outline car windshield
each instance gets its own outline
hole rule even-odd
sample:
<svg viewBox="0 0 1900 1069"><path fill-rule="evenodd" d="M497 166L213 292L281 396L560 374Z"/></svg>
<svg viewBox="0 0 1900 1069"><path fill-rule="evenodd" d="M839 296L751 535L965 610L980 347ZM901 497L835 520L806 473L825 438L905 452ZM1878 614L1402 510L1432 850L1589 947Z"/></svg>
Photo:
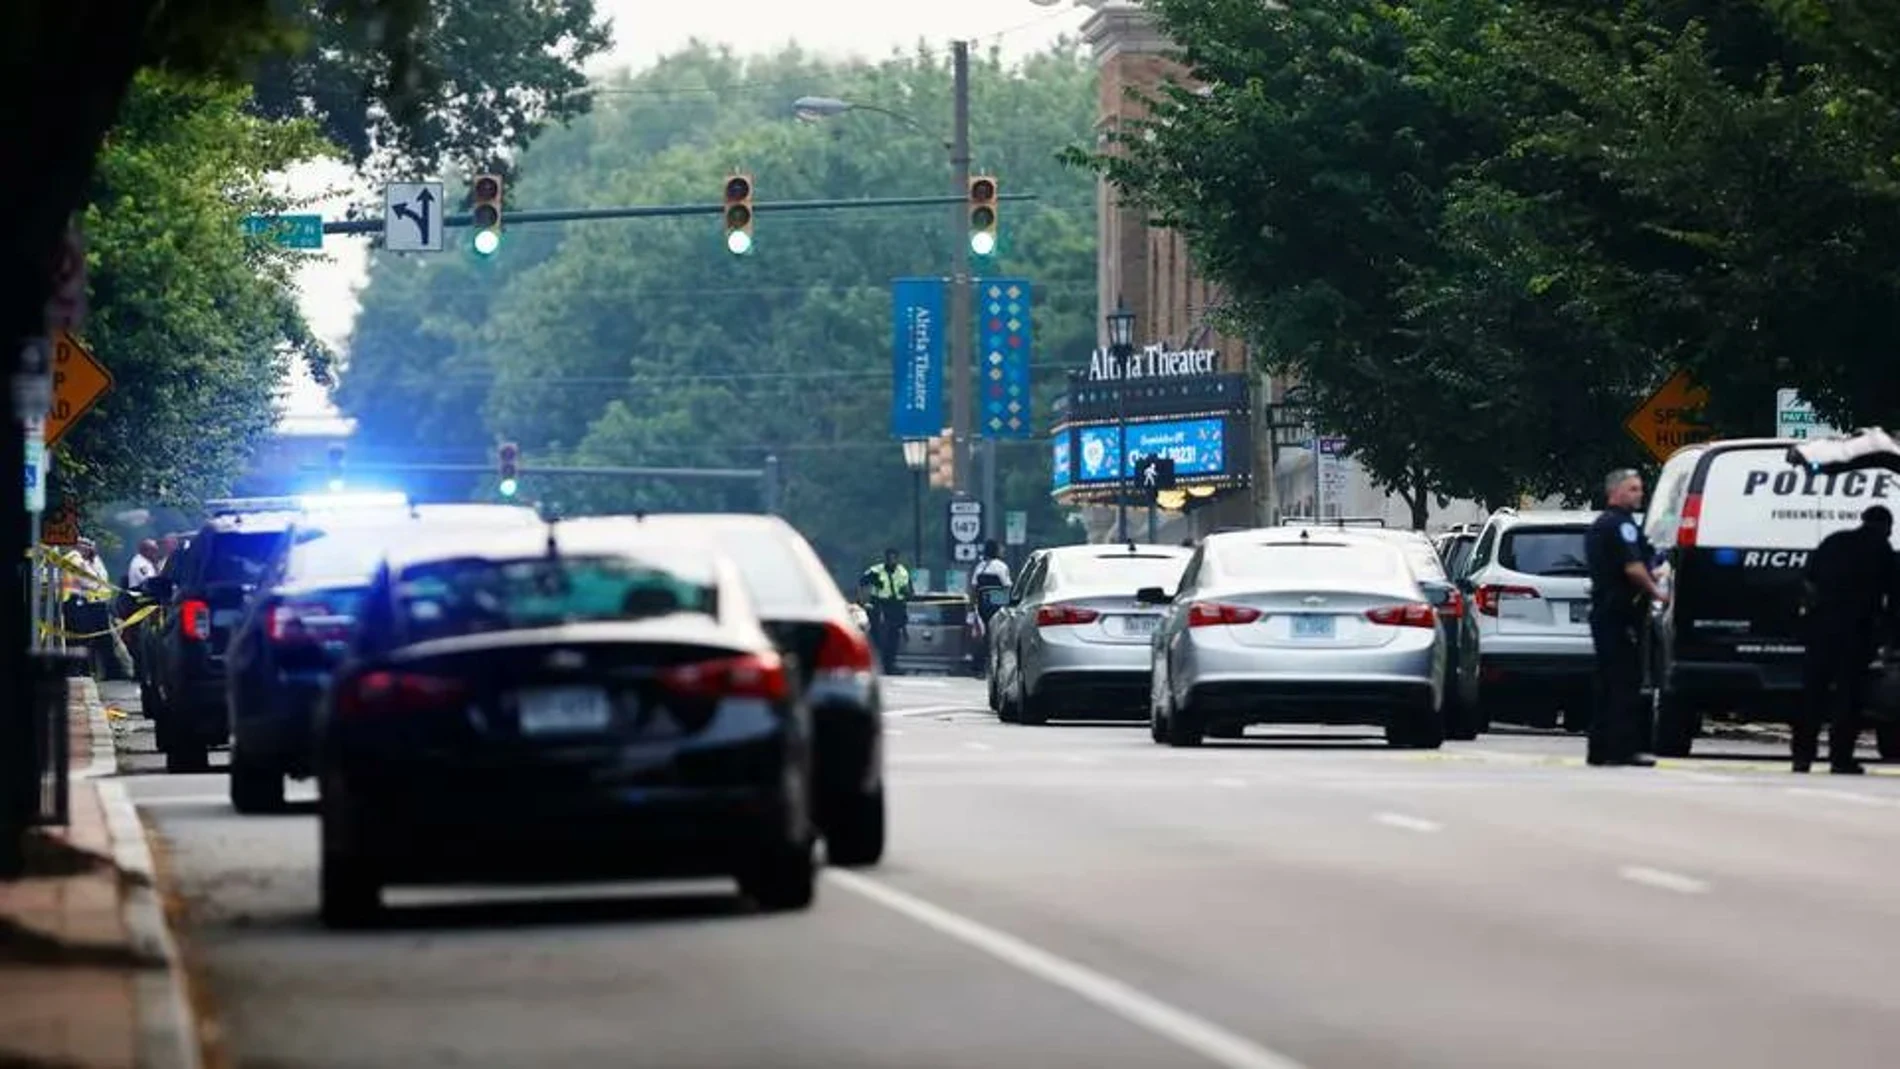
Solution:
<svg viewBox="0 0 1900 1069"><path fill-rule="evenodd" d="M1502 538L1498 560L1505 568L1522 573L1543 576L1585 576L1589 574L1585 546L1585 527L1564 527L1560 528L1527 528L1510 530Z"/></svg>
<svg viewBox="0 0 1900 1069"><path fill-rule="evenodd" d="M1188 558L1183 555L1132 554L1131 553L1067 554L1055 558L1055 570L1062 585L1111 588L1132 593L1143 588L1156 587L1171 590L1176 586L1185 568Z"/></svg>
<svg viewBox="0 0 1900 1069"><path fill-rule="evenodd" d="M457 559L414 565L404 571L395 589L407 638L413 642L484 632L537 628L576 623L633 620L683 613L711 615L716 612L716 588L709 572L691 576L628 557L543 557L520 560Z"/></svg>
<svg viewBox="0 0 1900 1069"><path fill-rule="evenodd" d="M1372 543L1350 544L1309 542L1252 543L1233 547L1218 553L1217 566L1223 574L1236 578L1284 581L1367 580L1388 579L1400 574L1403 562L1399 552L1391 547Z"/></svg>
<svg viewBox="0 0 1900 1069"><path fill-rule="evenodd" d="M283 536L280 532L223 532L215 535L212 541L203 579L207 583L255 583L260 580L273 555L281 544Z"/></svg>

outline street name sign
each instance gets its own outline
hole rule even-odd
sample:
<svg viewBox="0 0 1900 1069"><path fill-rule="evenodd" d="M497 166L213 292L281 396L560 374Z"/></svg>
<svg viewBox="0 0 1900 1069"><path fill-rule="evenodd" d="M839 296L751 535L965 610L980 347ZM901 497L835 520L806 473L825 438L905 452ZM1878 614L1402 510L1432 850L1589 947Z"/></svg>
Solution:
<svg viewBox="0 0 1900 1069"><path fill-rule="evenodd" d="M287 248L317 250L323 247L323 220L321 214L284 214L286 215L246 216L242 225L246 235L267 239Z"/></svg>
<svg viewBox="0 0 1900 1069"><path fill-rule="evenodd" d="M383 237L385 250L399 252L439 252L444 248L443 222L444 184L440 182L405 182L386 185L386 206Z"/></svg>
<svg viewBox="0 0 1900 1069"><path fill-rule="evenodd" d="M75 422L88 412L113 386L112 376L85 345L68 332L61 331L55 338L52 367L53 399L45 420L45 443L49 447L58 443Z"/></svg>
<svg viewBox="0 0 1900 1069"><path fill-rule="evenodd" d="M1697 418L1710 399L1706 389L1695 384L1686 371L1677 371L1627 417L1624 424L1626 431L1660 463L1681 447L1711 439L1714 432Z"/></svg>
<svg viewBox="0 0 1900 1069"><path fill-rule="evenodd" d="M1776 391L1776 411L1777 437L1801 439L1834 437L1841 433L1838 429L1821 421L1816 414L1812 404L1800 398L1797 391L1791 388L1781 388Z"/></svg>

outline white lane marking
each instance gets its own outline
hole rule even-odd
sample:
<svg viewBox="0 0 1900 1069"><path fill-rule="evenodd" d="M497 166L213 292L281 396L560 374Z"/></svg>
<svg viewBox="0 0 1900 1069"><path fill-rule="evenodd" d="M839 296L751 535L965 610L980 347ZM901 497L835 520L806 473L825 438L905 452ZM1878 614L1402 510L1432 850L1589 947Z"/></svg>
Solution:
<svg viewBox="0 0 1900 1069"><path fill-rule="evenodd" d="M1851 802L1866 805L1881 807L1892 807L1900 803L1890 798L1864 794L1844 790L1824 788L1792 787L1785 790L1790 795Z"/></svg>
<svg viewBox="0 0 1900 1069"><path fill-rule="evenodd" d="M1422 833L1432 833L1442 830L1442 825L1438 822L1394 812L1380 812L1373 817L1374 821L1385 826Z"/></svg>
<svg viewBox="0 0 1900 1069"><path fill-rule="evenodd" d="M1679 773L1680 778L1706 783L1717 784L1733 784L1741 781L1738 777L1723 775L1712 773L1691 771Z"/></svg>
<svg viewBox="0 0 1900 1069"><path fill-rule="evenodd" d="M1126 1021L1174 1043L1225 1069L1303 1069L1300 1063L1114 979L1013 936L860 874L836 869L825 871L827 879L959 942L979 950L1019 970L1069 992Z"/></svg>
<svg viewBox="0 0 1900 1069"><path fill-rule="evenodd" d="M1100 758L1078 755L1066 755L1063 760L1067 763L1079 765L1097 765L1102 763Z"/></svg>
<svg viewBox="0 0 1900 1069"><path fill-rule="evenodd" d="M1209 780L1210 784L1214 786L1228 788L1243 788L1247 786L1247 781L1243 779L1235 777L1219 777Z"/></svg>
<svg viewBox="0 0 1900 1069"><path fill-rule="evenodd" d="M907 687L943 688L951 686L951 681L947 679L928 677L885 677L885 681L900 688Z"/></svg>
<svg viewBox="0 0 1900 1069"><path fill-rule="evenodd" d="M989 751L995 749L990 744L972 741L963 743L964 748L973 751Z"/></svg>
<svg viewBox="0 0 1900 1069"><path fill-rule="evenodd" d="M902 729L887 729L882 733L887 737L902 737L906 732Z"/></svg>
<svg viewBox="0 0 1900 1069"><path fill-rule="evenodd" d="M220 804L229 806L230 802L228 792L217 794L187 795L159 795L137 798L133 802L139 808L154 808L170 806L198 806Z"/></svg>
<svg viewBox="0 0 1900 1069"><path fill-rule="evenodd" d="M885 718L918 717L945 713L962 712L985 713L990 712L987 708L970 703L946 704L893 708L887 708L884 712Z"/></svg>
<svg viewBox="0 0 1900 1069"><path fill-rule="evenodd" d="M1710 885L1705 881L1670 871L1643 866L1627 866L1619 869L1619 876L1628 881L1681 894L1702 894L1710 890Z"/></svg>

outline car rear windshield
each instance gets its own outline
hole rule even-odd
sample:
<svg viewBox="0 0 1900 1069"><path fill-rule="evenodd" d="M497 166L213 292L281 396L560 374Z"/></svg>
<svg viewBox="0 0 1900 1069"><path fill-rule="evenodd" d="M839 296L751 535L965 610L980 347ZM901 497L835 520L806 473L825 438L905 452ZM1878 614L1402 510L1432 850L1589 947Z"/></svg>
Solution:
<svg viewBox="0 0 1900 1069"><path fill-rule="evenodd" d="M709 575L688 576L631 558L601 556L513 560L461 559L414 565L403 571L396 592L407 639L414 642L485 632L527 629L577 623L644 619L680 613L715 614L716 589Z"/></svg>
<svg viewBox="0 0 1900 1069"><path fill-rule="evenodd" d="M1319 581L1330 579L1368 580L1392 578L1399 574L1403 563L1398 551L1385 545L1293 542L1246 545L1222 552L1218 558L1218 569L1226 575L1244 579Z"/></svg>
<svg viewBox="0 0 1900 1069"><path fill-rule="evenodd" d="M960 626L966 621L969 607L962 601L951 602L933 601L929 602L913 602L908 605L906 615L908 624L924 626Z"/></svg>
<svg viewBox="0 0 1900 1069"><path fill-rule="evenodd" d="M820 602L820 592L806 562L781 535L757 530L715 529L710 534L711 541L733 564L760 614L768 617L785 611L810 610Z"/></svg>
<svg viewBox="0 0 1900 1069"><path fill-rule="evenodd" d="M1581 526L1561 527L1525 527L1509 529L1503 536L1499 551L1499 563L1507 569L1526 574L1544 576L1585 576L1589 574L1585 544L1586 528Z"/></svg>
<svg viewBox="0 0 1900 1069"><path fill-rule="evenodd" d="M415 529L406 524L361 528L351 527L335 530L306 530L299 532L296 543L291 550L286 572L290 579L300 582L320 582L336 580L368 579L385 553Z"/></svg>
<svg viewBox="0 0 1900 1069"><path fill-rule="evenodd" d="M219 532L213 536L202 579L207 583L255 583L260 580L273 555L281 545L284 535L280 532Z"/></svg>
<svg viewBox="0 0 1900 1069"><path fill-rule="evenodd" d="M1443 565L1430 543L1424 541L1408 540L1401 547L1417 578L1423 581L1443 581L1447 578Z"/></svg>
<svg viewBox="0 0 1900 1069"><path fill-rule="evenodd" d="M1057 557L1055 569L1060 581L1065 585L1115 588L1131 594L1143 588L1156 587L1171 590L1176 586L1186 566L1187 557L1179 555L1135 554L1124 553L1068 554Z"/></svg>

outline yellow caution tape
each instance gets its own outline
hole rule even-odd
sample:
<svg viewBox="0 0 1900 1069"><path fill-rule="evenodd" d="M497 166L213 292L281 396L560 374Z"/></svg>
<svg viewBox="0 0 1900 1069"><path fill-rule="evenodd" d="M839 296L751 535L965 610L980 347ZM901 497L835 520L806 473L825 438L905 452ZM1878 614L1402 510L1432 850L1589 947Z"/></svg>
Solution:
<svg viewBox="0 0 1900 1069"><path fill-rule="evenodd" d="M157 605L146 605L121 620L114 621L111 626L104 630L88 633L70 632L51 624L41 623L40 630L42 635L62 638L68 641L84 641L116 634L135 627L158 610Z"/></svg>

